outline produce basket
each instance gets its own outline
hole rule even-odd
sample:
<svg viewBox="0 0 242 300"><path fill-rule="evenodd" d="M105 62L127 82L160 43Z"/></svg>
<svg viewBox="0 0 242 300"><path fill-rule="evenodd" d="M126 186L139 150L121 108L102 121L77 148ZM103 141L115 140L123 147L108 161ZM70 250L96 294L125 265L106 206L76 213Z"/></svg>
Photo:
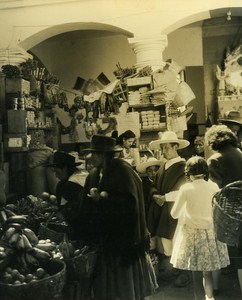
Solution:
<svg viewBox="0 0 242 300"><path fill-rule="evenodd" d="M62 224L64 225L53 223L42 223L44 222L40 223L38 237L40 239L49 239L54 242L59 243L63 240L64 236L64 235L67 231L67 225Z"/></svg>
<svg viewBox="0 0 242 300"><path fill-rule="evenodd" d="M218 240L227 244L231 246L237 245L239 237L239 233L242 222L242 181L235 181L235 182L228 184L217 193L215 195L213 198L213 214L215 233Z"/></svg>
<svg viewBox="0 0 242 300"><path fill-rule="evenodd" d="M56 299L62 295L62 291L65 283L65 277L66 267L63 261L52 260L45 266L45 270L47 271L50 276L46 278L29 282L31 283L17 285L0 283L0 294L1 300L52 300Z"/></svg>
<svg viewBox="0 0 242 300"><path fill-rule="evenodd" d="M90 278L92 275L94 271L96 262L97 254L97 249L89 247L90 246L85 246L81 249L81 253L77 256L70 258L63 259L66 265L66 269L67 277L68 281L73 281L78 280L82 278Z"/></svg>
<svg viewBox="0 0 242 300"><path fill-rule="evenodd" d="M46 221L47 222L41 222L39 228L38 235L39 239L49 239L54 242L59 243L63 240L65 232L66 233L68 233L68 227L66 222L65 221L59 222L61 221L53 221L53 218L55 214L55 212L53 212Z"/></svg>

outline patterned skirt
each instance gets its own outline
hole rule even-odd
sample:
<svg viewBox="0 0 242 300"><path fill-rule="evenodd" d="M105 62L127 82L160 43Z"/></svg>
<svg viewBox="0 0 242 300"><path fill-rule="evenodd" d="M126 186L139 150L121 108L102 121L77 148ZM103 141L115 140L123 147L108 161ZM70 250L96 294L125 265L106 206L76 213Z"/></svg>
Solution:
<svg viewBox="0 0 242 300"><path fill-rule="evenodd" d="M209 271L218 270L227 266L230 264L228 252L227 245L217 240L216 241L214 230L213 228L209 229L200 229L192 228L186 225L180 227L176 237L171 258L171 262L175 268L194 271Z"/></svg>
<svg viewBox="0 0 242 300"><path fill-rule="evenodd" d="M148 296L152 295L158 287L154 270L150 257L147 253L144 257L141 257L134 262L127 266L120 264L120 259L117 257L109 257L108 261L101 255L98 259L96 269L94 276L94 283L93 287L94 297L95 300L138 300Z"/></svg>

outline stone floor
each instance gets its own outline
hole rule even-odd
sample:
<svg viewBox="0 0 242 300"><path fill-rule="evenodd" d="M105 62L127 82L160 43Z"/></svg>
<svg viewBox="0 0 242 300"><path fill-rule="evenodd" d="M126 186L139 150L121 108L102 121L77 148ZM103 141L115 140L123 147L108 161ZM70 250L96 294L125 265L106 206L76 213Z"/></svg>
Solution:
<svg viewBox="0 0 242 300"><path fill-rule="evenodd" d="M169 283L158 279L159 287L157 291L153 296L149 297L149 300L194 300L193 293L193 286L192 281L188 286L181 288L174 287L173 282ZM242 293L241 293L237 276L237 271L233 270L230 274L225 274L227 275L222 274L220 280L220 288L219 295L215 297L215 300L242 300Z"/></svg>

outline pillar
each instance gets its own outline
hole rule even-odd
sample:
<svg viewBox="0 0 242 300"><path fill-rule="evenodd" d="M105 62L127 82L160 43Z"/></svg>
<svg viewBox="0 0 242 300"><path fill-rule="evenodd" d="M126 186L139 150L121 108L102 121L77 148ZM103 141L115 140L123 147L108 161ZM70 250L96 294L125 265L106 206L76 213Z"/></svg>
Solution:
<svg viewBox="0 0 242 300"><path fill-rule="evenodd" d="M152 70L154 71L161 68L166 64L163 60L163 52L165 48L166 48L168 44L166 35L157 35L155 36L139 37L131 38L130 37L129 42L133 50L136 55L136 61L137 61L135 65L136 69L139 70L147 66L151 66Z"/></svg>
<svg viewBox="0 0 242 300"><path fill-rule="evenodd" d="M32 59L32 55L31 55L24 50L18 46L13 47L15 48L10 48L0 49L0 68L4 65L10 64L11 65L18 66L23 62L24 62L29 59Z"/></svg>

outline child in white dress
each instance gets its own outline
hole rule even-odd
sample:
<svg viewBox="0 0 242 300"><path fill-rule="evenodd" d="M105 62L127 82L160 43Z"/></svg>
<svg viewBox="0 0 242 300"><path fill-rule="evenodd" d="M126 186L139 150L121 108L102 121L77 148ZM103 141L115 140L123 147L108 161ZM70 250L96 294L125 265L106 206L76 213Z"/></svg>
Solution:
<svg viewBox="0 0 242 300"><path fill-rule="evenodd" d="M217 185L208 179L208 169L207 164L204 158L197 156L193 156L187 161L185 171L188 181L181 187L171 212L172 217L179 219L173 252L171 258L171 262L175 268L192 271L194 283L194 289L195 299L198 299L196 285L199 280L202 281L201 272L203 275L203 285L207 299L213 299L213 286L212 271L219 270L229 265L229 258L227 249L227 245L216 240L213 224L212 197L219 189Z"/></svg>

